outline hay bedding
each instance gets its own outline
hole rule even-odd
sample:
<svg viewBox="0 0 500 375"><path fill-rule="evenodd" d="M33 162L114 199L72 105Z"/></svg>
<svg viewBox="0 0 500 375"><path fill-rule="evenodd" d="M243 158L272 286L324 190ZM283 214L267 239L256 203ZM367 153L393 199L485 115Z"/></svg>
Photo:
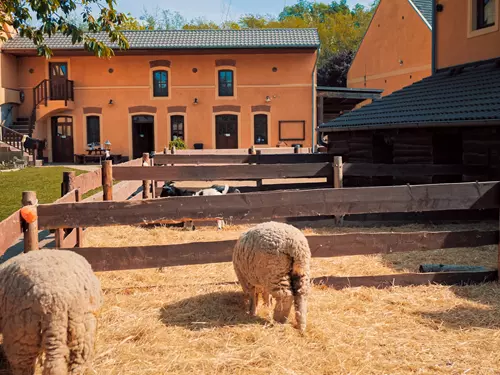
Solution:
<svg viewBox="0 0 500 375"><path fill-rule="evenodd" d="M269 319L271 312L261 307L257 318L251 318L245 313L241 292L230 263L166 268L162 271L147 270L97 273L105 290L105 306L101 314L94 374L306 374L324 375L351 374L500 374L500 314L500 288L495 284L461 287L425 286L386 289L358 288L339 291L314 286L310 300L308 327L303 337L289 325L273 325ZM314 259L312 265L313 276L381 274L414 271L421 262L444 262L496 266L496 246L468 250L450 250L379 256ZM209 229L190 232L160 228L159 229L115 228L89 229L86 246L127 246L229 239L237 237L244 227L231 227L219 232ZM324 228L305 231L309 233L325 233L332 229Z"/></svg>

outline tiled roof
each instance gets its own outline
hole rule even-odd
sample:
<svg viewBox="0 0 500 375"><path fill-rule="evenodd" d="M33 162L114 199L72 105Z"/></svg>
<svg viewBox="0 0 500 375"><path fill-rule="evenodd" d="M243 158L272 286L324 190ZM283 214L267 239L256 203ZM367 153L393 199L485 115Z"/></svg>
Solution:
<svg viewBox="0 0 500 375"><path fill-rule="evenodd" d="M432 25L432 19L433 11L432 13L433 0L409 0L419 11L425 19L429 25Z"/></svg>
<svg viewBox="0 0 500 375"><path fill-rule="evenodd" d="M304 47L317 48L320 44L319 37L316 29L246 29L242 30L183 30L153 31L146 30L136 31L123 31L130 44L130 49L209 49L274 48L299 48ZM83 43L72 45L70 37L66 37L61 34L57 34L45 40L49 48L56 50L73 50L83 49ZM28 38L14 37L2 45L2 50L29 49L35 49L34 44ZM106 32L96 33L98 40L104 41L108 40ZM111 44L115 48L119 47L115 44Z"/></svg>
<svg viewBox="0 0 500 375"><path fill-rule="evenodd" d="M363 107L343 115L334 120L319 126L322 131L339 131L355 129L383 128L390 126L398 127L413 126L433 126L441 124L465 123L478 124L495 121L500 121L500 62L484 62L474 65L452 68L442 71L404 88Z"/></svg>

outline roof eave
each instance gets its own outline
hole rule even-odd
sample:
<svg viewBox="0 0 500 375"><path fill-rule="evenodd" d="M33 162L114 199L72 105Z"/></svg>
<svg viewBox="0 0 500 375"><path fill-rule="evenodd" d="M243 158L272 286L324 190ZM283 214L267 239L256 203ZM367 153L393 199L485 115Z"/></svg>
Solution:
<svg viewBox="0 0 500 375"><path fill-rule="evenodd" d="M348 131L377 130L400 129L417 128L431 128L454 127L481 126L500 126L500 120L474 120L455 122L439 122L417 123L413 123L381 125L347 126L328 126L318 127L317 131L323 133L344 132Z"/></svg>

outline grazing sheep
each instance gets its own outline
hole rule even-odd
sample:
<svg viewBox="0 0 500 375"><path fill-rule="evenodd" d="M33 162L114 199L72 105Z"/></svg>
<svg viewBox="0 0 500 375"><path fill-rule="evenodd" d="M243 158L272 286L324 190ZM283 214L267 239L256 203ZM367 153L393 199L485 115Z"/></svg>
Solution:
<svg viewBox="0 0 500 375"><path fill-rule="evenodd" d="M55 250L39 250L17 256L0 265L0 328L3 335L3 347L14 375L34 375L36 361L44 352L43 375L83 374L93 354L96 339L97 321L96 315L102 304L102 294L99 281L92 271L90 264L81 256L71 251Z"/></svg>
<svg viewBox="0 0 500 375"><path fill-rule="evenodd" d="M226 185L222 186L218 185L212 185L211 188L216 190L223 194L225 194L224 191L228 194L236 193L240 193L240 190L234 187L233 187Z"/></svg>
<svg viewBox="0 0 500 375"><path fill-rule="evenodd" d="M256 314L258 299L258 293L263 293L265 302L269 303L269 294L277 300L274 312L274 320L281 323L287 321L293 302L295 306L295 314L298 327L302 332L306 328L307 298L310 287L310 263L311 253L307 239L300 230L288 224L273 222L267 222L256 226L241 235L236 244L233 253L233 265L238 279L249 302L249 311L252 316Z"/></svg>
<svg viewBox="0 0 500 375"><path fill-rule="evenodd" d="M218 185L213 185L212 187L207 189L203 189L195 193L195 196L207 196L224 195L230 193L240 193L240 192L237 188L231 187L227 185L222 186Z"/></svg>

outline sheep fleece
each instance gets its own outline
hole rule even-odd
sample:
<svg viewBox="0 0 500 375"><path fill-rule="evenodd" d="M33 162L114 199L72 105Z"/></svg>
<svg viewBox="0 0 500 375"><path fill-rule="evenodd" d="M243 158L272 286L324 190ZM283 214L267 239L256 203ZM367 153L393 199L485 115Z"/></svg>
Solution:
<svg viewBox="0 0 500 375"><path fill-rule="evenodd" d="M103 299L99 281L92 271L90 264L81 256L71 251L55 250L39 250L17 256L4 263L0 268L0 326L3 336L3 346L14 375L33 375L36 360L44 351L43 375L82 374L93 356L97 324L96 314L102 305Z"/></svg>
<svg viewBox="0 0 500 375"><path fill-rule="evenodd" d="M239 281L246 295L250 300L250 313L255 314L257 303L256 292L263 291L265 300L267 292L276 299L276 305L273 318L279 322L286 320L290 311L292 302L295 304L296 321L301 330L305 329L306 321L307 303L306 299L310 289L310 263L311 253L307 239L300 230L288 224L273 222L267 222L256 226L241 235L236 244L233 253L233 265Z"/></svg>

